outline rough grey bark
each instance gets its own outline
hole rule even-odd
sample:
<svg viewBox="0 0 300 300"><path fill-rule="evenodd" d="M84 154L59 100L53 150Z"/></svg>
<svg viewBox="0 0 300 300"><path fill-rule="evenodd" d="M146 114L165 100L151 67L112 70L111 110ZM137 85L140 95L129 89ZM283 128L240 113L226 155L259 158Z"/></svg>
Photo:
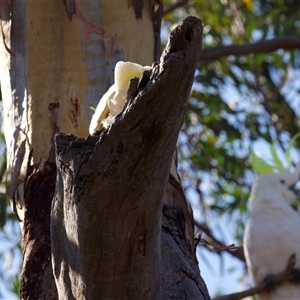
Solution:
<svg viewBox="0 0 300 300"><path fill-rule="evenodd" d="M166 186L163 201L162 225L161 238L161 253L162 257L161 270L161 278L162 282L161 299L210 299L205 283L200 275L198 264L195 253L196 247L194 240L194 221L192 211L186 200L181 185L176 181L171 176Z"/></svg>
<svg viewBox="0 0 300 300"><path fill-rule="evenodd" d="M81 139L71 135L60 134L56 136L56 148L58 173L56 191L52 206L51 227L52 259L54 274L60 299L209 299L206 287L200 276L193 246L193 221L184 196L175 199L172 193L168 196L168 182L172 156L183 120L196 66L201 48L202 25L200 20L194 17L188 17L172 31L168 44L162 55L160 63L154 67L150 78L144 78L136 96L129 97L128 104L123 112L108 130L102 131L100 135ZM130 91L130 96L135 87L132 83ZM171 251L172 244L176 249ZM175 225L177 233L173 230Z"/></svg>
<svg viewBox="0 0 300 300"><path fill-rule="evenodd" d="M38 171L30 176L27 183L25 197L25 203L26 207L24 223L22 230L23 254L23 264L21 282L20 299L56 300L58 297L52 271L51 260L50 231L50 217L51 203L54 195L56 175L56 165L52 162L46 162L42 171Z"/></svg>

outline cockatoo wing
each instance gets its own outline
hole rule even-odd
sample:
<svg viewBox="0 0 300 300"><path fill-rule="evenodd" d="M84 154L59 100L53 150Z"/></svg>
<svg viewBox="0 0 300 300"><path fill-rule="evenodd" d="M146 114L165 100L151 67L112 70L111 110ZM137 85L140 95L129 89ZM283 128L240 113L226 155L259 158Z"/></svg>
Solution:
<svg viewBox="0 0 300 300"><path fill-rule="evenodd" d="M115 92L115 85L112 85L109 89L103 96L100 100L92 117L91 122L89 127L89 131L90 135L94 134L96 131L100 130L103 126L103 121L108 117L109 113L109 109L108 104L109 100L113 99Z"/></svg>
<svg viewBox="0 0 300 300"><path fill-rule="evenodd" d="M127 95L128 85L125 84L123 87L115 92L114 97L110 98L108 102L109 113L114 117L121 112L122 112L123 109L127 98Z"/></svg>
<svg viewBox="0 0 300 300"><path fill-rule="evenodd" d="M100 100L98 104L95 112L92 118L89 129L89 133L92 134L99 130L103 127L107 127L113 122L116 115L120 113L123 109L126 101L127 94L127 90L129 86L130 80L134 78L141 78L145 70L151 69L151 67L147 66L144 67L136 63L119 61L115 66L114 77L115 82L103 96Z"/></svg>

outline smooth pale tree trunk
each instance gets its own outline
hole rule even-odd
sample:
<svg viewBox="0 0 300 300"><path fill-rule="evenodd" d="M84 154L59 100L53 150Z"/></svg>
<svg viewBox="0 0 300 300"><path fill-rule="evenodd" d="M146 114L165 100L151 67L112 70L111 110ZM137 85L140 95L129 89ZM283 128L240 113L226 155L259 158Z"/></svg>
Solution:
<svg viewBox="0 0 300 300"><path fill-rule="evenodd" d="M113 207L103 216L94 214L94 218L88 219L88 212L94 210L92 205L84 215L79 215L76 205L69 211L64 210L65 198L73 203L78 189L76 183L78 170L70 170L69 178L75 180L66 182L62 180L61 164L66 166L64 161L59 161L65 151L59 142L62 136L57 137L57 158L55 154L55 135L59 132L71 133L82 138L87 137L89 121L92 113L89 107L96 106L99 99L113 82L113 71L115 63L120 60L129 60L145 65L152 65L157 47L157 22L161 8L157 9L151 1L65 1L65 5L59 1L36 2L32 1L0 1L1 30L0 57L0 76L3 101L4 131L7 145L8 163L11 170L11 199L13 208L22 226L23 258L20 299L109 299L104 295L110 295L111 290L118 290L115 285L116 280L130 288L121 297L135 299L146 292L159 300L166 290L173 290L174 299L182 299L177 297L178 291L186 294L191 281L208 298L205 286L199 274L193 245L193 233L192 216L188 208L178 215L178 207L188 207L182 193L180 200L172 200L181 187L178 182L165 184L169 166L167 158L160 168L162 179L159 186L153 183L151 174L145 175L149 183L148 191L156 189L154 210L150 212L151 205L133 208L129 205L122 208L122 216L128 215L123 221L113 219ZM89 233L95 229L95 216L100 223L97 228L98 234L103 235L105 241L118 241L120 256L109 264L107 259L102 259L110 268L104 270L102 264L98 264L97 280L91 278L88 268L94 268L99 261L95 248L103 243L89 238ZM160 257L176 251L160 239L160 230L157 224L162 225L162 237L171 225L164 225L170 217L165 211L174 211L171 220L178 219L173 225L178 229L173 241L179 238L178 259L188 258L190 269L178 261L171 264ZM106 155L102 156L100 151L92 149L96 157L94 165L90 164L93 181L82 185L83 194L89 193L91 203L99 202L99 194L87 189L88 184L101 184L96 168L100 161L105 165ZM176 288L164 285L164 277L170 269L180 272L181 276L176 275L177 284ZM53 233L50 241L50 213L55 186L57 190L53 207ZM125 240L132 239L136 244L127 248L118 239L115 234L126 235ZM143 266L148 279L151 273L151 281L144 286L146 278L139 278ZM132 235L128 220L130 215L136 230L136 235ZM118 150L104 142L99 144L100 149ZM91 150L85 148L79 150L81 157L88 157ZM173 148L179 129L181 118L172 137ZM110 259L115 258L115 250L108 248L106 252ZM73 218L74 232L67 221L65 213ZM82 146L70 138L66 138L73 148ZM134 192L128 185L128 192L133 193L140 188L136 177ZM111 265L120 265L126 275L114 273L120 268ZM170 209L162 208L162 196L169 205ZM135 218L143 212L154 218ZM145 264L145 249L149 249L149 261ZM89 138L90 147L95 148L95 138ZM118 135L108 135L115 145ZM82 228L76 225L83 218L86 222ZM117 185L112 186L107 185L103 190L116 189ZM129 261L132 282L128 282ZM118 171L125 164L122 154L122 164L118 164ZM51 250L53 255L54 274L51 261ZM112 183L124 180L123 175ZM143 257L136 257L136 253L144 253ZM72 160L66 153L71 165L76 161ZM192 81L191 76L185 95ZM80 260L72 260L77 254ZM129 155L125 161L132 162ZM173 270L169 277L174 277ZM57 162L59 167L57 178ZM156 249L151 247L156 243ZM149 239L150 245L145 244Z"/></svg>

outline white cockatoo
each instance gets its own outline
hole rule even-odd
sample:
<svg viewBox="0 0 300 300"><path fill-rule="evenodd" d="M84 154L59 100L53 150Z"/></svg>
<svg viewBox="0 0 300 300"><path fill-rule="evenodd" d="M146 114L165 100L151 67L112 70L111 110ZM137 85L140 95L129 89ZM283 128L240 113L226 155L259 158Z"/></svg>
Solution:
<svg viewBox="0 0 300 300"><path fill-rule="evenodd" d="M149 65L144 67L136 63L119 61L115 66L114 79L114 83L109 89L103 96L100 100L91 121L89 128L89 133L92 135L97 131L103 128L107 128L113 123L116 116L118 114L123 110L127 97L127 92L131 79L136 78L141 79L144 71L152 69Z"/></svg>
<svg viewBox="0 0 300 300"><path fill-rule="evenodd" d="M136 78L141 79L143 75L144 71L151 70L151 66L142 66L136 63L119 61L115 66L114 79L114 83L109 89L103 96L100 100L92 117L91 122L89 128L89 132L91 135L103 128L106 129L113 123L116 116L121 113L123 109L127 99L127 92L131 79ZM175 164L176 153L174 153L174 158L172 159L172 163L170 173L174 176L177 181L180 181L177 171L176 162Z"/></svg>
<svg viewBox="0 0 300 300"><path fill-rule="evenodd" d="M285 271L290 257L294 252L296 255L296 263L295 268L300 269L300 214L291 206L296 203L297 197L294 190L295 185L299 179L300 169L300 162L292 172L289 168L281 169L277 169L277 173L267 173L259 176L257 180L252 187L249 201L250 215L245 229L244 238L245 243L244 247L247 266L255 285L261 283L270 275L275 275ZM300 299L300 285L292 282L286 282L278 286L274 286L269 292L258 294L258 298L262 300L296 299Z"/></svg>

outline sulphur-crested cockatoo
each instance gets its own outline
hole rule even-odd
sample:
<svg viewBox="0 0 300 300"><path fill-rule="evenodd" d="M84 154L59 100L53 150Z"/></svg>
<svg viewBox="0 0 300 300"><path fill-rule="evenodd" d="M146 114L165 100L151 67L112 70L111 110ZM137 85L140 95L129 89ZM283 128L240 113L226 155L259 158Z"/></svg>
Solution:
<svg viewBox="0 0 300 300"><path fill-rule="evenodd" d="M292 206L295 202L297 198L293 189L299 178L300 170L300 162L292 172L289 168L276 171L278 173L269 173L259 176L257 180L252 187L250 199L250 215L246 225L244 237L245 247L245 255L248 268L255 285L263 282L268 275L275 275L285 271L290 257L294 252L296 255L296 263L295 268L300 269L300 215ZM258 294L258 298L262 300L296 299L300 299L300 285L290 282L285 282L279 286L275 286L268 292Z"/></svg>
<svg viewBox="0 0 300 300"><path fill-rule="evenodd" d="M89 132L91 135L103 128L106 129L113 123L116 116L121 113L124 107L125 103L127 99L127 92L131 79L136 78L141 79L141 78L145 70L151 70L151 66L142 66L136 63L119 61L115 66L114 79L114 83L109 89L103 96L100 100L97 106L89 127ZM173 158L170 173L174 176L177 181L179 181L179 178L175 162L175 158Z"/></svg>
<svg viewBox="0 0 300 300"><path fill-rule="evenodd" d="M100 100L91 121L89 129L89 133L92 135L97 131L103 128L107 128L113 123L116 116L118 114L123 110L126 100L127 96L127 92L131 79L136 78L141 79L144 71L152 69L148 66L144 67L136 63L119 61L115 66L114 79L114 83L109 89L103 96Z"/></svg>

